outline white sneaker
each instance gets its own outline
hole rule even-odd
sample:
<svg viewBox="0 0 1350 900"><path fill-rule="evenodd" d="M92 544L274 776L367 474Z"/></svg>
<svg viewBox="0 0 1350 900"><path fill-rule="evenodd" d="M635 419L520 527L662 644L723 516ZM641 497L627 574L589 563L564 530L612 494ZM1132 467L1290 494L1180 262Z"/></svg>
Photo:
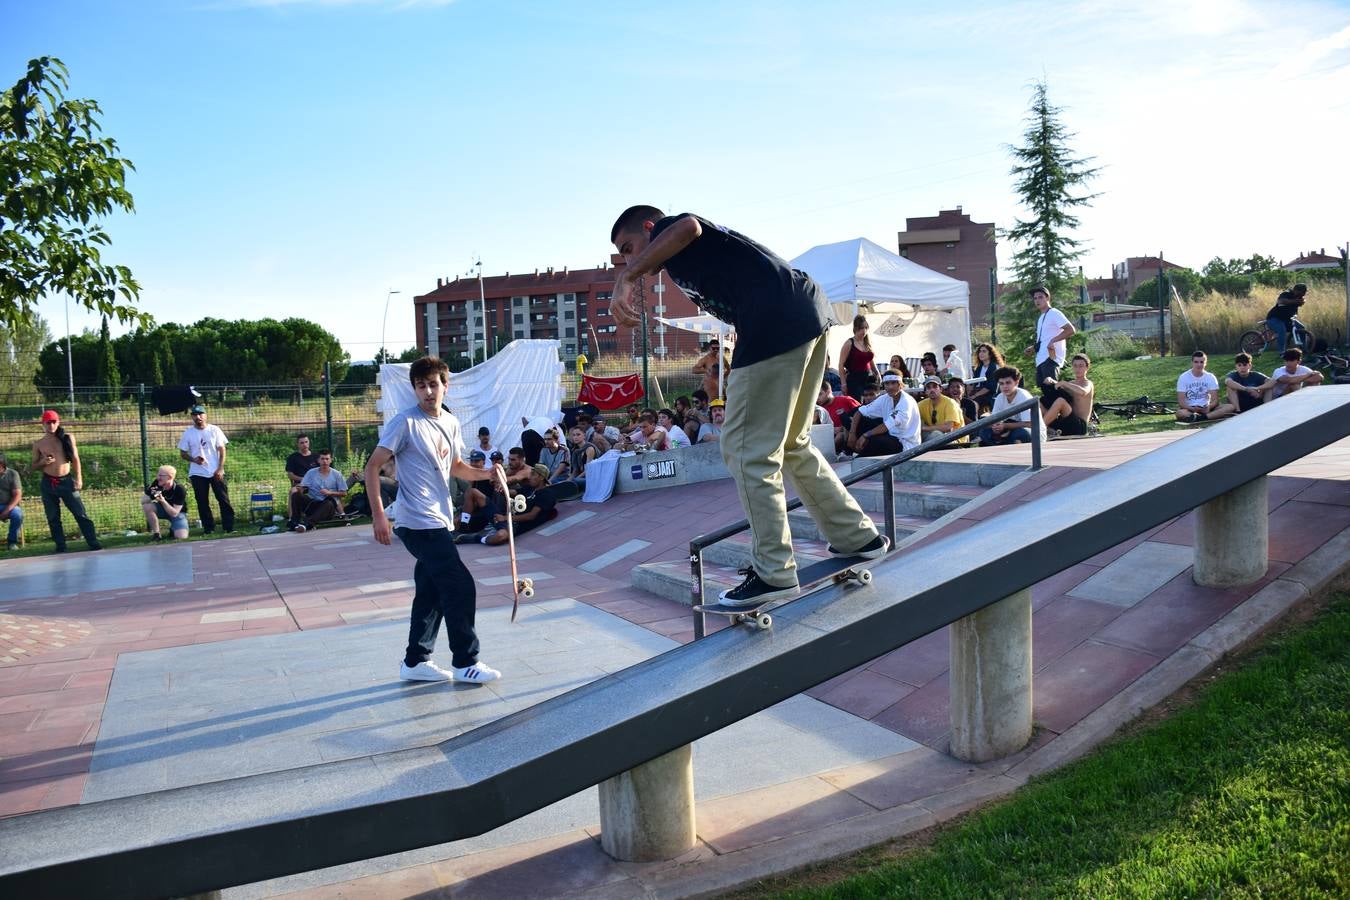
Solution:
<svg viewBox="0 0 1350 900"><path fill-rule="evenodd" d="M477 683L489 682L501 678L501 672L479 662L467 667L452 669L454 680L458 682Z"/></svg>
<svg viewBox="0 0 1350 900"><path fill-rule="evenodd" d="M440 667L430 659L413 666L408 666L405 662L400 664L400 679L408 681L441 682L448 682L455 679L451 672Z"/></svg>

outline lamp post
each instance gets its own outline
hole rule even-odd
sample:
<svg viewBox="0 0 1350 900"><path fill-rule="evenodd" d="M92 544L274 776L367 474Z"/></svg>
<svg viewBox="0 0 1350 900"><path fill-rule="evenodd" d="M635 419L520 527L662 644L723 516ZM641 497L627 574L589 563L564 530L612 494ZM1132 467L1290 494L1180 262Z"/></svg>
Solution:
<svg viewBox="0 0 1350 900"><path fill-rule="evenodd" d="M381 353L381 366L387 362L388 352L385 342L385 338L387 329L387 317L391 298L393 294L402 293L398 290L389 290L386 297L386 302L382 324Z"/></svg>
<svg viewBox="0 0 1350 900"><path fill-rule="evenodd" d="M68 391L69 413L73 418L75 414L75 400L73 386L73 358L72 354L69 315L69 296L64 294L66 329L66 353L68 373Z"/></svg>

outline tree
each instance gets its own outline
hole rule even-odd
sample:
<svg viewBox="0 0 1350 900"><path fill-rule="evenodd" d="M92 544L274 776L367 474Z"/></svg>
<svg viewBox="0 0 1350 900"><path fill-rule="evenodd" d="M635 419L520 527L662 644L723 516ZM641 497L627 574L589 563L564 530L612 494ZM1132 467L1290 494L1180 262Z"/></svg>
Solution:
<svg viewBox="0 0 1350 900"><path fill-rule="evenodd" d="M96 376L96 384L109 390L111 398L115 399L120 396L121 386L121 375L110 334L107 317L102 318L99 338Z"/></svg>
<svg viewBox="0 0 1350 900"><path fill-rule="evenodd" d="M44 345L51 341L51 335L46 322L39 316L35 316L31 322L20 322L10 326L0 324L0 404L13 405L30 402L33 397L34 377L38 369L40 351Z"/></svg>
<svg viewBox="0 0 1350 900"><path fill-rule="evenodd" d="M1019 347L1031 342L1032 304L1028 292L1030 286L1043 283L1062 304L1074 296L1077 279L1076 261L1085 251L1085 244L1069 235L1080 223L1073 210L1088 205L1097 195L1082 192L1085 185L1100 172L1088 166L1092 159L1075 157L1067 144L1072 135L1059 120L1062 110L1049 102L1045 82L1035 83L1022 147L1009 147L1016 163L1009 172L1016 178L1015 189L1031 215L1028 219L1015 219L1013 227L999 232L1018 247L1011 258L1014 275L1021 289L1007 295L998 319L1006 347Z"/></svg>
<svg viewBox="0 0 1350 900"><path fill-rule="evenodd" d="M153 319L133 306L141 288L127 267L103 262L100 249L111 242L98 219L118 209L134 212L133 198L125 186L126 173L135 167L121 155L113 139L99 137L101 109L93 100L67 100L63 94L68 85L66 66L53 56L30 60L26 74L0 96L0 275L0 324L11 326L36 316L36 304L45 294L62 293L91 310L127 323L134 320L148 326Z"/></svg>

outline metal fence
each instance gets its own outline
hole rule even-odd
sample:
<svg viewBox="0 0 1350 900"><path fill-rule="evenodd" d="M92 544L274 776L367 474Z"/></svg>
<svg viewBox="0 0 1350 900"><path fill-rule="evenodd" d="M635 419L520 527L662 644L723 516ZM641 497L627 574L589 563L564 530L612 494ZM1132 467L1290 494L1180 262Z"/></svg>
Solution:
<svg viewBox="0 0 1350 900"><path fill-rule="evenodd" d="M40 418L43 408L58 409L64 429L75 438L82 465L83 501L101 536L146 530L140 503L144 488L160 466L168 463L178 468L179 480L187 486L187 463L180 458L176 444L191 422L187 411L162 416L151 402L151 388L138 385L115 392L98 388L75 388L72 399L65 387L35 389L31 395L0 408L0 448L23 479L26 541L51 539L39 494L39 474L31 469L32 444L43 435ZM294 450L297 435L309 434L313 451L331 447L335 466L345 475L361 467L376 443L381 417L376 408L378 388L372 385L328 385L320 384L195 386L208 410L207 421L221 427L229 442L224 470L239 528L252 521L270 521L272 514L285 514L289 483L284 471L284 459ZM68 512L63 512L68 537L79 542ZM198 515L189 489L188 513L195 529ZM251 512L253 494L270 495L273 502L260 501Z"/></svg>

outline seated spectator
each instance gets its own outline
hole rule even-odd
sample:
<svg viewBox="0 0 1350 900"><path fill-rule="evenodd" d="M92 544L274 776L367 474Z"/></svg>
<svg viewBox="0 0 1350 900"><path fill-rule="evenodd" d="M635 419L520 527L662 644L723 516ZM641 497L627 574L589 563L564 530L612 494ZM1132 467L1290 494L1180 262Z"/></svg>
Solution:
<svg viewBox="0 0 1350 900"><path fill-rule="evenodd" d="M921 372L919 378L921 382L929 377L939 377L938 366L936 356L931 351L923 355L920 362L921 366Z"/></svg>
<svg viewBox="0 0 1350 900"><path fill-rule="evenodd" d="M1285 365L1271 373L1276 385L1272 393L1272 399L1278 398L1306 386L1322 385L1324 379L1320 372L1301 364L1303 354L1299 348L1290 348L1282 354Z"/></svg>
<svg viewBox="0 0 1350 900"><path fill-rule="evenodd" d="M966 365L958 353L955 344L948 344L943 347L943 360L938 373L941 377L949 378L955 376L965 380L969 375Z"/></svg>
<svg viewBox="0 0 1350 900"><path fill-rule="evenodd" d="M1198 349L1192 355L1192 367L1179 376L1176 388L1177 394L1177 409L1175 415L1177 420L1190 423L1224 418L1233 414L1236 410L1226 404L1220 404L1217 378L1206 370L1207 355Z"/></svg>
<svg viewBox="0 0 1350 900"><path fill-rule="evenodd" d="M918 406L904 389L899 373L889 372L882 376L882 385L885 393L860 408L855 415L855 422L861 417L879 420L881 424L859 433L854 444L857 454L863 456L887 456L915 447L920 443Z"/></svg>
<svg viewBox="0 0 1350 900"><path fill-rule="evenodd" d="M828 365L824 374L824 380L830 383L832 391L837 394L843 392L842 380L838 370Z"/></svg>
<svg viewBox="0 0 1350 900"><path fill-rule="evenodd" d="M929 376L923 383L924 397L918 404L921 439L925 441L950 433L964 425L964 417L958 404L944 393L941 379L936 376ZM951 443L961 445L968 443L968 438L962 438Z"/></svg>
<svg viewBox="0 0 1350 900"><path fill-rule="evenodd" d="M1032 411L1028 409L1011 418L997 422L981 431L980 440L982 446L1032 442L1032 435L1030 430ZM998 391L993 403L992 413L997 414L1021 402L1032 399L1030 393L1018 386L1022 376L1017 367L1005 366L993 372Z"/></svg>
<svg viewBox="0 0 1350 900"><path fill-rule="evenodd" d="M680 424L683 429L687 422L688 417L692 411L692 406L690 397L686 396L678 396L675 401L673 408L676 419Z"/></svg>
<svg viewBox="0 0 1350 900"><path fill-rule="evenodd" d="M895 371L899 373L905 381L911 380L913 376L902 356L896 354L891 356L888 368L889 371Z"/></svg>
<svg viewBox="0 0 1350 900"><path fill-rule="evenodd" d="M624 410L627 417L627 422L620 424L619 430L624 433L630 433L638 428L639 424L640 410L637 404L631 404Z"/></svg>
<svg viewBox="0 0 1350 900"><path fill-rule="evenodd" d="M585 486L585 468L587 463L597 458L600 454L595 445L586 439L585 431L579 424L568 431L569 471L566 481L574 483L583 491Z"/></svg>
<svg viewBox="0 0 1350 900"><path fill-rule="evenodd" d="M1225 382L1227 403L1239 413L1245 412L1264 403L1275 388L1277 383L1263 374L1252 370L1253 362L1251 356L1244 352L1235 356L1235 370L1226 375Z"/></svg>
<svg viewBox="0 0 1350 900"><path fill-rule="evenodd" d="M725 404L723 400L717 399L710 402L711 421L701 426L697 435L698 443L719 441L725 415Z"/></svg>
<svg viewBox="0 0 1350 900"><path fill-rule="evenodd" d="M145 494L141 504L146 518L147 528L153 541L161 541L160 520L167 520L170 524L171 537L180 540L188 538L189 527L186 511L186 489L176 481L176 468L170 464L158 468L156 480L146 487Z"/></svg>
<svg viewBox="0 0 1350 900"><path fill-rule="evenodd" d="M701 388L693 392L690 403L690 407L684 416L684 428L693 443L697 443L699 432L702 426L710 421L710 417L708 409L708 396Z"/></svg>
<svg viewBox="0 0 1350 900"><path fill-rule="evenodd" d="M640 415L639 428L628 436L624 444L626 450L644 449L662 451L670 449L669 435L657 423L656 415L651 410L644 410Z"/></svg>
<svg viewBox="0 0 1350 900"><path fill-rule="evenodd" d="M823 380L817 399L817 407L825 410L834 428L835 446L836 455L847 448L849 429L854 413L862 404L846 394L835 394L828 380Z"/></svg>
<svg viewBox="0 0 1350 900"><path fill-rule="evenodd" d="M297 450L288 456L285 463L285 471L290 484L290 489L289 493L292 497L298 493L300 484L307 472L319 465L317 456L311 452L311 438L306 434L302 434L296 437Z"/></svg>
<svg viewBox="0 0 1350 900"><path fill-rule="evenodd" d="M370 516L372 513L369 500L364 491L364 471L359 469L351 472L347 479L348 494L344 499L344 507L347 514L353 516ZM397 499L398 485L395 475L395 460L392 458L381 467L378 474L380 492L383 505L387 509ZM456 478L454 480L457 486L455 504L457 508L462 508L464 495L471 488L469 482Z"/></svg>
<svg viewBox="0 0 1350 900"><path fill-rule="evenodd" d="M347 483L340 473L332 469L332 451L325 449L318 452L319 466L306 473L301 485L302 493L293 497L291 503L291 526L296 532L303 533L343 512L342 499L347 493Z"/></svg>
<svg viewBox="0 0 1350 900"><path fill-rule="evenodd" d="M490 458L494 452L499 452L497 448L492 445L490 429L486 426L482 426L477 431L478 443L477 449L483 453L485 458Z"/></svg>
<svg viewBox="0 0 1350 900"><path fill-rule="evenodd" d="M523 483L519 492L526 500L526 508L524 512L514 514L512 525L514 535L518 537L556 517L556 498L548 483L548 473L544 466L536 465L527 469L527 480ZM488 545L499 545L507 542L509 538L506 528L506 516L504 511L494 516L492 531L482 537L481 542Z"/></svg>
<svg viewBox="0 0 1350 900"><path fill-rule="evenodd" d="M658 413L657 421L660 428L666 432L670 448L675 449L689 447L692 443L683 429L677 422L674 411L667 409L661 409Z"/></svg>
<svg viewBox="0 0 1350 900"><path fill-rule="evenodd" d="M1070 360L1074 379L1066 381L1046 377L1042 385L1045 390L1042 396L1043 420L1049 436L1084 436L1088 434L1088 424L1091 419L1095 394L1095 384L1086 377L1091 361L1086 354L1078 353Z"/></svg>
<svg viewBox="0 0 1350 900"><path fill-rule="evenodd" d="M544 432L544 447L541 451L539 464L545 465L550 471L550 483L566 479L570 465L567 450L560 442L558 429L554 428Z"/></svg>
<svg viewBox="0 0 1350 900"><path fill-rule="evenodd" d="M21 479L17 470L9 468L6 455L0 451L0 522L8 522L8 532L7 549L11 551L19 549L23 518L23 511L20 505L23 495Z"/></svg>
<svg viewBox="0 0 1350 900"><path fill-rule="evenodd" d="M541 433L530 427L530 419L522 415L521 419L522 429L520 444L524 451L525 465L533 465L537 463L544 443Z"/></svg>
<svg viewBox="0 0 1350 900"><path fill-rule="evenodd" d="M510 484L524 483L529 478L529 468L525 461L525 450L521 447L514 447L509 450L506 463L504 467L506 480Z"/></svg>
<svg viewBox="0 0 1350 900"><path fill-rule="evenodd" d="M864 386L859 410L855 411L850 421L849 432L846 442L846 451L853 454L857 453L857 440L859 436L881 424L881 419L868 417L860 410L876 400L881 394L879 382L870 382Z"/></svg>
<svg viewBox="0 0 1350 900"><path fill-rule="evenodd" d="M975 364L968 386L968 396L975 401L980 410L986 412L991 408L995 395L998 393L994 373L1005 365L1003 358L998 348L991 344L984 343L977 346L974 352Z"/></svg>
<svg viewBox="0 0 1350 900"><path fill-rule="evenodd" d="M975 401L965 396L966 385L962 378L953 375L948 381L943 391L956 402L961 409L965 425L973 424L979 417L979 408Z"/></svg>

